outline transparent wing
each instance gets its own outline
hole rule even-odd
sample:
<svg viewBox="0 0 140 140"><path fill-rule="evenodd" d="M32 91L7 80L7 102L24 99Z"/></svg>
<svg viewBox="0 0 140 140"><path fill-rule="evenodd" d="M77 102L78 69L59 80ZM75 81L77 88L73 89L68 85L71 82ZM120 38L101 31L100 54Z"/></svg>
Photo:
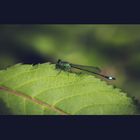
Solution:
<svg viewBox="0 0 140 140"><path fill-rule="evenodd" d="M91 72L100 73L101 71L98 67L90 66L85 66L81 65L73 64L70 63L71 67L80 69L81 70L85 70Z"/></svg>

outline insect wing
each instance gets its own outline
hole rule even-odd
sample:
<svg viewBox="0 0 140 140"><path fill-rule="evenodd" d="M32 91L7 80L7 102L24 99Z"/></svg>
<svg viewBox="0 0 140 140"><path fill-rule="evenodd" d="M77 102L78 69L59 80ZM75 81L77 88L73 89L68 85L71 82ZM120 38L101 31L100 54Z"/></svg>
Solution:
<svg viewBox="0 0 140 140"><path fill-rule="evenodd" d="M91 66L86 66L74 64L69 64L72 66L70 67L77 68L83 70L87 70L91 72L101 73L100 72L102 71L97 67Z"/></svg>

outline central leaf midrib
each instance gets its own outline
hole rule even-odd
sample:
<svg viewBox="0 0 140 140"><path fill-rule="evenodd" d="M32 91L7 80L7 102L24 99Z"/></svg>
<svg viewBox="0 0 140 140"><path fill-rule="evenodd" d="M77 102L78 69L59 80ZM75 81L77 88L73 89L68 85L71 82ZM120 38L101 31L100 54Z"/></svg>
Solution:
<svg viewBox="0 0 140 140"><path fill-rule="evenodd" d="M39 104L48 108L56 112L57 112L62 115L69 115L69 114L58 108L54 106L52 106L44 102L30 96L26 95L25 94L18 91L16 91L7 87L1 86L0 85L0 90L8 92L10 94L11 94L22 97L33 102L37 104Z"/></svg>

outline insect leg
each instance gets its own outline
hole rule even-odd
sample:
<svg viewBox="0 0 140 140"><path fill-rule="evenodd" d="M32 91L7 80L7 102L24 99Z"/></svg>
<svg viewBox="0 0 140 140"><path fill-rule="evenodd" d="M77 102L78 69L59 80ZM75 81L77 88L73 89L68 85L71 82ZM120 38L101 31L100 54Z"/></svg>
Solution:
<svg viewBox="0 0 140 140"><path fill-rule="evenodd" d="M57 75L59 75L60 74L62 70L60 69L58 69L58 71Z"/></svg>

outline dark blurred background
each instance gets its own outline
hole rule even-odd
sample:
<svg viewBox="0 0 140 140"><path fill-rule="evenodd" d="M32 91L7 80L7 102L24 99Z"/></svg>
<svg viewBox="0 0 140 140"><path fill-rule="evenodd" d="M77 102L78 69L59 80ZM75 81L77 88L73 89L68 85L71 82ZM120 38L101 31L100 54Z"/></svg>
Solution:
<svg viewBox="0 0 140 140"><path fill-rule="evenodd" d="M39 63L50 62L55 63L59 58L76 64L96 66L101 67L103 74L115 76L117 80L109 83L116 87L120 88L125 92L127 92L130 96L134 96L140 100L140 44L140 25L107 25L109 24L103 25L87 25L80 24L72 25L48 25L50 24L43 25L39 25L34 24L30 25L15 25L5 24L0 26L0 69L3 69L14 64L19 63L35 64Z"/></svg>

